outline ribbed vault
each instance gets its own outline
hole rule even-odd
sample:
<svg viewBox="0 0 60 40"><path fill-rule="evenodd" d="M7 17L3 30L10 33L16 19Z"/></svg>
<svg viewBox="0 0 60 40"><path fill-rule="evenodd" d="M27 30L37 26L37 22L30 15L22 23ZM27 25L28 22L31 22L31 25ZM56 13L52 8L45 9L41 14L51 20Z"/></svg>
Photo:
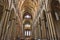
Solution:
<svg viewBox="0 0 60 40"><path fill-rule="evenodd" d="M27 11L33 14L35 12L37 12L37 10L39 7L39 3L35 0L31 0L27 1L29 0L24 0L22 1L20 0L18 4L19 11L22 11L20 12L25 11L23 12Z"/></svg>

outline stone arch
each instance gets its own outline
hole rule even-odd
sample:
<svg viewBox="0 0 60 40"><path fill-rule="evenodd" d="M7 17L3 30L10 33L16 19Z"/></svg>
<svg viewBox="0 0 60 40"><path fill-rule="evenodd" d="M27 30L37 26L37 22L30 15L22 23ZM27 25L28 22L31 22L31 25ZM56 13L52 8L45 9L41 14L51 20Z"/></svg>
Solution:
<svg viewBox="0 0 60 40"><path fill-rule="evenodd" d="M10 16L10 20L14 19L15 21L14 14L15 16L14 12L15 14L13 7L11 11L10 10L11 15Z"/></svg>
<svg viewBox="0 0 60 40"><path fill-rule="evenodd" d="M24 20L25 16L29 16L30 18L27 19L32 19L32 14L28 13L30 12L26 12L23 14L23 18Z"/></svg>

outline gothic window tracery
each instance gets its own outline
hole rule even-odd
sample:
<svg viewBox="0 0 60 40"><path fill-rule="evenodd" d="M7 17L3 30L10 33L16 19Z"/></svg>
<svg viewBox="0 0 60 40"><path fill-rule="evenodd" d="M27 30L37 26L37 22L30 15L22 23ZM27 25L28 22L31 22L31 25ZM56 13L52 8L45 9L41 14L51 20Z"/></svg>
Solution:
<svg viewBox="0 0 60 40"><path fill-rule="evenodd" d="M23 16L23 18L27 19L31 19L32 17L32 15L30 13L26 12Z"/></svg>
<svg viewBox="0 0 60 40"><path fill-rule="evenodd" d="M25 30L25 36L31 36L31 31L29 30Z"/></svg>

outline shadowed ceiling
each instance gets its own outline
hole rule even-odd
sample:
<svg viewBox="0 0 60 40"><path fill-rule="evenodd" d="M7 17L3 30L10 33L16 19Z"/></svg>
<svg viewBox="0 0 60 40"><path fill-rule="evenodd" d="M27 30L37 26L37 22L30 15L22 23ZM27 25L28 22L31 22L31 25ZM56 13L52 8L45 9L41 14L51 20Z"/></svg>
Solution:
<svg viewBox="0 0 60 40"><path fill-rule="evenodd" d="M22 13L27 12L32 13L33 16L35 12L36 13L39 7L39 3L38 0L28 0L30 1L26 0L20 0L18 3L19 12L20 10Z"/></svg>

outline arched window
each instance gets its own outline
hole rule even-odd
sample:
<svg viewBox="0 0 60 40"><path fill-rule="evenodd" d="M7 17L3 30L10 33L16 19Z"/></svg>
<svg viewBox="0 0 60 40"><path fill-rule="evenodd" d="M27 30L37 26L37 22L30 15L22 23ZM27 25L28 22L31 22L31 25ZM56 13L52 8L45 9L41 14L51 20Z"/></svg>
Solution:
<svg viewBox="0 0 60 40"><path fill-rule="evenodd" d="M59 16L57 12L55 12L56 21L57 20L59 20Z"/></svg>
<svg viewBox="0 0 60 40"><path fill-rule="evenodd" d="M32 19L32 15L30 13L26 12L25 14L24 12L23 19Z"/></svg>
<svg viewBox="0 0 60 40"><path fill-rule="evenodd" d="M32 17L29 15L25 15L25 19L26 18L30 19Z"/></svg>
<svg viewBox="0 0 60 40"><path fill-rule="evenodd" d="M29 30L25 30L25 36L31 36L31 31Z"/></svg>
<svg viewBox="0 0 60 40"><path fill-rule="evenodd" d="M54 11L55 17L55 18L57 21L60 20L60 11L56 10L58 11Z"/></svg>

